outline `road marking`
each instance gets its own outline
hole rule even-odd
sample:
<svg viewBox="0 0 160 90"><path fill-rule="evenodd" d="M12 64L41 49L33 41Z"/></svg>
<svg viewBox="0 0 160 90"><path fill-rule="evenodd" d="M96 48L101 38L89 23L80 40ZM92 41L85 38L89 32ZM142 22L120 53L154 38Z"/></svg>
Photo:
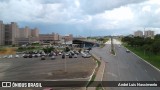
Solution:
<svg viewBox="0 0 160 90"><path fill-rule="evenodd" d="M158 81L154 78L153 79L154 81Z"/></svg>
<svg viewBox="0 0 160 90"><path fill-rule="evenodd" d="M109 72L107 72L107 74L117 78L118 76L116 74Z"/></svg>
<svg viewBox="0 0 160 90"><path fill-rule="evenodd" d="M136 78L136 81L138 81L138 78Z"/></svg>
<svg viewBox="0 0 160 90"><path fill-rule="evenodd" d="M146 68L145 71L146 72L147 72Z"/></svg>
<svg viewBox="0 0 160 90"><path fill-rule="evenodd" d="M133 54L139 58L144 62L151 66L155 69L160 72L160 68L159 70L158 68L154 66L150 63L139 56L133 52L131 50L132 54ZM124 48L129 49L127 48L123 46Z"/></svg>

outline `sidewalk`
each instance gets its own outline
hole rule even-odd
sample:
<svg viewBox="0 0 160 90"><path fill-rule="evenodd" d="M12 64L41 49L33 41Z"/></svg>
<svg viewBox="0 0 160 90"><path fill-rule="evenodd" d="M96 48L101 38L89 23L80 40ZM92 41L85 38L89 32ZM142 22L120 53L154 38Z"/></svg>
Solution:
<svg viewBox="0 0 160 90"><path fill-rule="evenodd" d="M101 61L100 58L93 54L92 54L97 60L101 62L101 64L96 74L96 76L94 80L95 81L102 81L105 68L105 63L102 59ZM87 90L96 90L96 86L98 86L98 82L97 85L94 84L95 87L89 87L88 86ZM92 86L92 84L90 85ZM100 83L99 82L99 84L100 84Z"/></svg>

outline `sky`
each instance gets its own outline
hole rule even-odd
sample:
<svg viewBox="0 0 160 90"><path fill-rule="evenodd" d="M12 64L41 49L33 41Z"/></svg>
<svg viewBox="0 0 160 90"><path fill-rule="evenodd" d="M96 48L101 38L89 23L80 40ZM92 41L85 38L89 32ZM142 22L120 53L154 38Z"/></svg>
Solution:
<svg viewBox="0 0 160 90"><path fill-rule="evenodd" d="M51 32L62 34L60 35L72 34L75 36L93 36L120 35L124 35L133 34L134 31L139 30L154 30L156 34L157 33L160 33L160 1L158 0L0 0L0 20L3 20L4 23L17 22L20 28L21 27L28 26L32 28L36 27L40 29L40 33L53 33Z"/></svg>

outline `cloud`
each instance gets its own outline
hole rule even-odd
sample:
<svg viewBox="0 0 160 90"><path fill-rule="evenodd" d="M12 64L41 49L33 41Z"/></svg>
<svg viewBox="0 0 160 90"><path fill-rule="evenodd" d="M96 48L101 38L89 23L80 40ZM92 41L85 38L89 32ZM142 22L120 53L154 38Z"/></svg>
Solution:
<svg viewBox="0 0 160 90"><path fill-rule="evenodd" d="M95 14L104 12L106 10L111 10L115 8L118 8L122 6L130 4L139 3L147 0L80 0L81 4L82 3L81 7L86 13L91 14Z"/></svg>
<svg viewBox="0 0 160 90"><path fill-rule="evenodd" d="M118 33L128 33L133 31L138 27L145 27L160 28L160 4L159 0L100 0L102 1L96 0L0 0L0 20L3 20L8 23L12 21L19 22L20 22L20 26L26 22L30 25L35 25L39 26L42 30L45 28L49 31L56 29L66 29L67 33L70 31L72 33L76 33L78 32L87 34L84 32L95 34L105 34ZM46 27L50 27L51 28L46 28ZM59 27L65 27L63 28ZM51 26L53 25L54 27ZM99 33L102 32L104 33Z"/></svg>

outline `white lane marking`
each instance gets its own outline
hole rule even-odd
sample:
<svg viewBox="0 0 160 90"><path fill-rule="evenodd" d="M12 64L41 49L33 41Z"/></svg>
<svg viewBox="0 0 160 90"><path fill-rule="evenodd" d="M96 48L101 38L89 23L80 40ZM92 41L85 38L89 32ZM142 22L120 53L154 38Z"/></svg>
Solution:
<svg viewBox="0 0 160 90"><path fill-rule="evenodd" d="M159 69L151 64L147 61L142 58L133 52L131 50L132 53L143 61L155 69L160 72L160 69ZM127 48L123 46L124 48L129 49Z"/></svg>
<svg viewBox="0 0 160 90"><path fill-rule="evenodd" d="M158 81L154 78L153 79L154 81Z"/></svg>
<svg viewBox="0 0 160 90"><path fill-rule="evenodd" d="M146 68L145 71L146 72L147 72Z"/></svg>
<svg viewBox="0 0 160 90"><path fill-rule="evenodd" d="M138 81L138 78L136 78L136 81Z"/></svg>
<svg viewBox="0 0 160 90"><path fill-rule="evenodd" d="M109 72L107 72L107 74L117 78L118 76L116 74Z"/></svg>

